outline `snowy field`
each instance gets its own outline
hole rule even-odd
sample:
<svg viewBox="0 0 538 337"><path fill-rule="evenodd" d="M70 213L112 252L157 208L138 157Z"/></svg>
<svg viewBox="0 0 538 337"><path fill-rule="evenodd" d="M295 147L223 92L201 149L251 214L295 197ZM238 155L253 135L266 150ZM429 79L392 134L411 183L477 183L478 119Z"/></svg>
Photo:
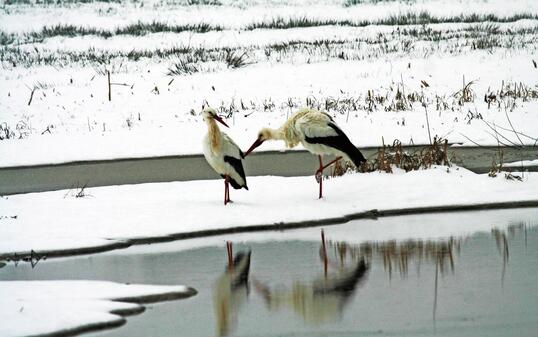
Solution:
<svg viewBox="0 0 538 337"><path fill-rule="evenodd" d="M211 105L227 118L231 128L227 131L243 149L252 143L259 127L280 125L288 115L304 105L329 111L357 146L377 146L398 139L404 144L429 143L427 116L431 133L465 145L536 145L538 137L538 56L538 2L527 0L445 0L371 1L367 0L297 1L272 0L268 1L195 0L175 1L89 1L71 0L55 1L5 0L0 7L0 60L2 68L0 87L0 166L43 164L80 160L202 153L201 140L206 131L199 114L204 103ZM108 98L107 71L111 73L111 102ZM280 149L281 144L266 144L262 150Z"/></svg>

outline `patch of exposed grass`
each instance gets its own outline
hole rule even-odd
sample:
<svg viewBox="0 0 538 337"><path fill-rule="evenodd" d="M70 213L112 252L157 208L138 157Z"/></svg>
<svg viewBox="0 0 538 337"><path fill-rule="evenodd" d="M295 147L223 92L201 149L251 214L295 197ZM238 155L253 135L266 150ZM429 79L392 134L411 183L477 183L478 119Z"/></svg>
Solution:
<svg viewBox="0 0 538 337"><path fill-rule="evenodd" d="M73 4L102 3L121 3L126 1L124 0L68 0L5 0L5 5L68 5Z"/></svg>
<svg viewBox="0 0 538 337"><path fill-rule="evenodd" d="M416 1L414 0L345 0L343 4L345 7L349 7L357 5L366 4L373 4L391 2L395 2L412 3Z"/></svg>
<svg viewBox="0 0 538 337"><path fill-rule="evenodd" d="M108 38L118 35L127 35L140 36L153 33L162 33L166 32L177 33L186 32L205 33L211 31L219 31L223 29L222 27L206 23L178 25L172 25L155 21L147 23L139 21L135 23L112 30L108 30L67 24L60 24L53 26L45 26L40 30L27 33L22 36L12 33L10 34L0 31L0 41L1 45L7 45L17 41L21 43L38 42L42 41L47 38L57 37L59 36L68 37L92 35L104 38Z"/></svg>
<svg viewBox="0 0 538 337"><path fill-rule="evenodd" d="M495 36L486 36L478 39L472 43L472 49L491 49L495 47L500 47L501 45L499 38Z"/></svg>
<svg viewBox="0 0 538 337"><path fill-rule="evenodd" d="M251 63L248 59L247 52L243 50L227 48L222 50L216 49L211 49L207 50L202 48L195 48L191 49L187 47L183 51L178 60L173 62L173 63L168 69L167 75L172 76L183 75L187 75L198 72L203 71L203 64L209 62L215 62L224 64L229 68L235 69L243 67Z"/></svg>
<svg viewBox="0 0 538 337"><path fill-rule="evenodd" d="M404 151L402 144L399 140L394 140L392 145L384 145L379 148L376 157L372 160L368 160L359 167L355 167L352 163L347 161L340 165L335 165L331 176L341 176L348 172L373 172L377 171L389 173L393 173L394 168L402 169L407 172L417 170L430 168L435 165L451 166L448 151L448 140L436 137L435 135L432 144L413 152Z"/></svg>
<svg viewBox="0 0 538 337"><path fill-rule="evenodd" d="M13 34L8 34L3 31L0 31L0 45L7 45L13 43L15 40L15 35Z"/></svg>
<svg viewBox="0 0 538 337"><path fill-rule="evenodd" d="M323 39L312 41L294 40L263 46L257 46L229 48L213 48L176 46L168 48L121 50L111 50L90 48L82 51L38 48L29 48L25 46L10 45L0 46L0 61L6 67L42 65L65 66L78 62L84 65L106 64L115 59L138 61L144 58L163 59L184 55L186 63L207 62L223 62L227 67L235 68L260 62L298 62L311 63L324 62L334 59L359 61L388 56L423 57L432 53L451 54L461 54L480 47L528 50L532 52L538 51L538 27L509 30L498 30L495 25L479 24L466 27L458 27L452 30L435 30L428 26L400 28L373 36L356 37L348 40L340 39ZM165 29L159 22L150 24L134 24L129 31L124 27L121 33L126 34L130 33L135 34L145 31L159 31ZM65 34L78 34L75 27L56 27L53 31L59 31ZM0 41L13 41L12 36L0 34ZM482 39L493 39L495 42L486 47ZM492 31L497 32L494 36L490 35ZM202 71L209 67L200 67ZM202 31L207 28L201 26ZM429 43L418 43L424 41Z"/></svg>
<svg viewBox="0 0 538 337"><path fill-rule="evenodd" d="M482 27L476 26L473 31L484 32L490 36L498 33L499 29L494 23L513 22L523 19L538 19L538 15L529 13L518 14L508 17L500 17L493 15L487 15L473 14L448 17L436 17L425 11L418 13L410 13L394 15L377 20L361 20L363 21L328 19L319 19L304 17L290 18L276 17L268 21L255 22L246 26L243 30L266 29L277 29L300 28L333 25L359 27L371 25L398 25L402 26L411 25L419 25L443 23L484 23ZM27 33L22 35L0 31L0 44L5 45L17 42L23 43L44 41L44 39L59 36L71 37L76 36L92 35L107 38L117 35L130 35L139 36L148 34L165 32L178 33L187 31L197 33L204 33L212 31L220 31L226 28L221 26L203 22L195 24L175 25L157 21L149 22L139 22L109 30L90 27L62 24L44 27L38 31ZM422 32L418 29L414 28L402 34L427 36L426 32ZM476 49L487 48L493 41L484 41L477 44ZM428 40L435 40L436 36L429 36ZM473 32L472 28L468 32Z"/></svg>
<svg viewBox="0 0 538 337"><path fill-rule="evenodd" d="M175 33L179 33L187 31L197 33L205 33L211 31L219 31L223 29L222 27L204 22L196 24L174 25L170 25L165 23L154 21L150 23L145 23L139 21L139 22L123 27L118 28L112 33L115 35L133 35L138 36L153 33L170 32Z"/></svg>
<svg viewBox="0 0 538 337"><path fill-rule="evenodd" d="M143 3L142 1L136 0L5 0L5 5L54 5L58 6L67 5L80 4L103 3L115 3L119 4L130 3ZM175 0L170 3L185 6L202 5L206 5L219 6L223 4L218 0Z"/></svg>
<svg viewBox="0 0 538 337"><path fill-rule="evenodd" d="M49 65L66 66L75 63L79 63L85 65L98 65L109 64L112 60L119 59L133 61L138 61L144 58L153 58L164 59L172 57L182 57L189 63L193 63L213 61L220 61L224 62L223 53L221 49L214 49L194 48L182 46L177 46L169 48L150 50L110 51L92 48L82 51L65 51L61 52L56 50L23 49L19 47L8 47L0 48L0 62L6 63L15 66L21 66L28 67L38 65Z"/></svg>
<svg viewBox="0 0 538 337"><path fill-rule="evenodd" d="M200 71L200 67L195 64L191 63L184 59L179 59L179 60L173 63L168 69L167 75L170 76L176 76L187 75L195 73Z"/></svg>
<svg viewBox="0 0 538 337"><path fill-rule="evenodd" d="M462 106L466 103L474 102L474 100L476 96L475 92L472 86L474 85L475 81L466 82L464 77L463 79L463 84L462 89L458 90L457 92L453 94L454 98L457 99L459 105Z"/></svg>
<svg viewBox="0 0 538 337"><path fill-rule="evenodd" d="M227 49L223 52L225 53L224 58L225 61L228 67L234 69L243 67L249 64L248 58L246 52L247 51L240 52L236 50Z"/></svg>
<svg viewBox="0 0 538 337"><path fill-rule="evenodd" d="M372 25L417 25L447 23L471 23L494 22L498 23L513 22L523 19L538 19L538 15L530 13L517 14L509 17L502 17L491 14L484 15L480 14L463 14L455 16L444 17L432 16L429 12L423 11L418 13L411 12L403 14L392 15L388 17L377 20L369 20L355 21L347 19L343 20L331 19L319 19L304 17L287 18L281 17L276 17L269 21L263 21L251 24L246 27L245 30L264 29L283 29L309 27L332 25L344 26L361 27Z"/></svg>
<svg viewBox="0 0 538 337"><path fill-rule="evenodd" d="M195 5L202 5L219 6L223 4L218 0L187 0L186 3L186 4L190 6Z"/></svg>

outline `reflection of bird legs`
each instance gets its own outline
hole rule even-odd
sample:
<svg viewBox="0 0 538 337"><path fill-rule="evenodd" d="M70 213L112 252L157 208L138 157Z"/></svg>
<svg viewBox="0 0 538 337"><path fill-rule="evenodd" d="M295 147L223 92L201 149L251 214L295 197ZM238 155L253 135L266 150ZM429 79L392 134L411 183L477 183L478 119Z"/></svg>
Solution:
<svg viewBox="0 0 538 337"><path fill-rule="evenodd" d="M224 273L218 278L214 288L214 304L217 320L217 336L228 336L237 324L239 309L241 305L245 303L249 293L248 283L250 264L250 258L251 254L250 250L245 252L239 252L233 255L233 245L231 241L226 241L227 256L228 262Z"/></svg>
<svg viewBox="0 0 538 337"><path fill-rule="evenodd" d="M322 229L321 231L322 248L324 267L324 274L326 278L327 276L328 262L328 258L327 253L325 239L324 231ZM320 189L320 199L321 197L321 187ZM321 180L320 182L320 187L321 185Z"/></svg>
<svg viewBox="0 0 538 337"><path fill-rule="evenodd" d="M233 269L233 249L232 242L228 241L226 243L228 262L228 268L229 270Z"/></svg>
<svg viewBox="0 0 538 337"><path fill-rule="evenodd" d="M322 188L323 174L323 170L333 164L339 161L343 157L339 156L337 158L325 165L323 165L322 159L322 155L318 155L319 159L320 166L318 170L316 171L315 176L316 179L319 184L319 197L321 200L322 196Z"/></svg>
<svg viewBox="0 0 538 337"><path fill-rule="evenodd" d="M255 290L259 293L261 294L261 295L264 299L267 305L270 305L271 294L270 290L268 286L262 283L256 279L253 280Z"/></svg>

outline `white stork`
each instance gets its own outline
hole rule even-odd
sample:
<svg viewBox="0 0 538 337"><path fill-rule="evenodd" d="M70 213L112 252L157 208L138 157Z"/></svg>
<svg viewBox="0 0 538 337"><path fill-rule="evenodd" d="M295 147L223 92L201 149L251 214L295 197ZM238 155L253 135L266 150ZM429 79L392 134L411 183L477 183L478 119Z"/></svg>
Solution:
<svg viewBox="0 0 538 337"><path fill-rule="evenodd" d="M215 121L219 122L228 128L228 126L221 117L217 115L216 111L211 108L205 108L202 113L203 118L206 123L208 128L208 132L203 141L204 149L204 156L211 167L224 178L225 188L224 204L230 203L229 188L230 183L234 189L239 189L244 188L248 190L245 174L242 163L244 155L240 149L226 133L221 132Z"/></svg>
<svg viewBox="0 0 538 337"><path fill-rule="evenodd" d="M344 133L334 122L329 114L314 109L304 108L294 114L278 129L265 128L261 129L256 140L245 154L247 155L267 140L283 140L288 148L294 147L300 143L310 152L318 155L320 165L315 174L317 180L319 184L319 198L322 198L322 176L323 170L343 157L349 158L357 167L366 161L362 153L355 147ZM323 166L322 154L336 155L337 158Z"/></svg>

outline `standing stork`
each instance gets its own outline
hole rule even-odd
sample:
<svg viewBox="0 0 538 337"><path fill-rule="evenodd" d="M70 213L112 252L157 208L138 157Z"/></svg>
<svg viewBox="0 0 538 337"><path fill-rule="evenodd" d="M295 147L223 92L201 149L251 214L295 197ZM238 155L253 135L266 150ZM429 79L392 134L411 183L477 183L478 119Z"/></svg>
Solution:
<svg viewBox="0 0 538 337"><path fill-rule="evenodd" d="M225 205L230 202L229 189L229 183L235 189L239 189L244 188L248 190L245 174L242 163L244 155L240 149L228 135L220 130L215 120L227 127L228 126L213 108L205 108L202 113L203 118L206 123L208 128L208 132L203 141L204 153L205 158L211 167L224 178L225 187L224 200Z"/></svg>
<svg viewBox="0 0 538 337"><path fill-rule="evenodd" d="M355 147L344 133L334 122L331 116L326 113L314 109L304 108L294 114L278 129L265 128L261 129L256 140L245 154L247 155L267 140L283 140L288 148L292 148L301 143L310 152L318 155L320 167L315 174L316 179L319 184L319 198L322 198L322 176L323 170L344 157L348 158L358 167L366 160L361 152ZM323 166L322 155L325 154L336 155L336 159Z"/></svg>

